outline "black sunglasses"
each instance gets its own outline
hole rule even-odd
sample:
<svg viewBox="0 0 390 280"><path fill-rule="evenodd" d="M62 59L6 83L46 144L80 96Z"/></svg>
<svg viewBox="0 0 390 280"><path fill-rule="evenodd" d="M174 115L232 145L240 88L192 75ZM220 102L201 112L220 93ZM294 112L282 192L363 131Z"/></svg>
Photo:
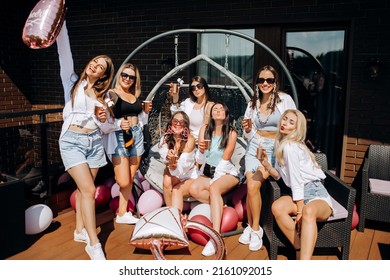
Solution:
<svg viewBox="0 0 390 280"><path fill-rule="evenodd" d="M197 89L201 89L205 86L201 83L196 84L198 85L194 85L190 87L191 91L195 91Z"/></svg>
<svg viewBox="0 0 390 280"><path fill-rule="evenodd" d="M273 84L277 81L276 80L275 78L257 78L256 83L257 84L262 84L266 81L269 84Z"/></svg>
<svg viewBox="0 0 390 280"><path fill-rule="evenodd" d="M127 73L122 72L121 74L120 74L123 79L127 79L127 78L131 80L136 80L136 76L127 74Z"/></svg>

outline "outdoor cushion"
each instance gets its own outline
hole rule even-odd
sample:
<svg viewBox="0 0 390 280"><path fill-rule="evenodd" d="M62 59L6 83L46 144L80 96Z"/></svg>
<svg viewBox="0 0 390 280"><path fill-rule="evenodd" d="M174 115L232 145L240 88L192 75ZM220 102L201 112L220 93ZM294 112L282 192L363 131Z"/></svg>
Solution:
<svg viewBox="0 0 390 280"><path fill-rule="evenodd" d="M348 211L339 203L332 197L331 197L333 208L334 210L332 214L327 220L328 221L336 220L341 219L347 218L348 214Z"/></svg>
<svg viewBox="0 0 390 280"><path fill-rule="evenodd" d="M390 195L390 181L386 180L375 179L373 178L369 178L371 194L372 193L386 195Z"/></svg>

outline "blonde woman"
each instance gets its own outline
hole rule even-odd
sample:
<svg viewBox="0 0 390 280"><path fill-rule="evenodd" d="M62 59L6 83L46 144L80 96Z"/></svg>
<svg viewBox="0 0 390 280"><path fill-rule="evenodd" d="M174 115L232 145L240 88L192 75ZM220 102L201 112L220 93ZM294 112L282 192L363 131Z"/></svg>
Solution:
<svg viewBox="0 0 390 280"><path fill-rule="evenodd" d="M326 177L324 173L318 165L313 154L309 150L305 144L306 132L306 119L300 111L296 110L287 110L283 114L279 123L279 128L275 145L275 169L268 161L267 155L264 151L262 163L265 168L273 178L278 179L281 177L285 183L291 190L291 194L282 196L272 204L272 212L279 227L297 251L297 259L307 260L311 259L314 250L318 232L317 225L317 221L324 221L328 219L332 213L333 208L330 196L321 181Z"/></svg>
<svg viewBox="0 0 390 280"><path fill-rule="evenodd" d="M119 74L114 88L109 91L109 96L115 105L108 108L109 116L107 123L112 123L111 128L108 124L110 134L105 135L105 147L107 155L111 159L114 169L115 179L120 188L119 197L119 204L115 221L121 224L135 224L138 220L132 213L127 211L128 202L132 189L135 175L139 167L141 161L141 157L144 152L143 133L143 127L147 122L150 108L145 110L139 97L141 93L141 79L138 67L130 63L126 63L118 71ZM130 131L132 136L132 144L127 148L124 137L125 131Z"/></svg>

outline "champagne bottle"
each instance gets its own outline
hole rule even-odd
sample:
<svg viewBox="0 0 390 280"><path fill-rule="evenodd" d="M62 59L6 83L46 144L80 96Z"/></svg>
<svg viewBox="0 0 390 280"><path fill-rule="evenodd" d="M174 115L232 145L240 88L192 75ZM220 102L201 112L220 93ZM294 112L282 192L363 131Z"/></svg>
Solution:
<svg viewBox="0 0 390 280"><path fill-rule="evenodd" d="M125 145L125 148L130 149L134 141L133 135L131 129L127 129L129 130L123 130L123 137ZM123 118L127 120L127 116L126 116Z"/></svg>

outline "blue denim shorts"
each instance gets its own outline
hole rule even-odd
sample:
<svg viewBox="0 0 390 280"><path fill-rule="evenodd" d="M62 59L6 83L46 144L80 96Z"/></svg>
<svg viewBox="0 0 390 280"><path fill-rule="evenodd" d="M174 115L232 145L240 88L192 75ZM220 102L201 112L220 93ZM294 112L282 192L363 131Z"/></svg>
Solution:
<svg viewBox="0 0 390 280"><path fill-rule="evenodd" d="M256 134L250 141L248 145L247 146L245 156L245 172L252 172L252 173L256 172L259 167L262 166L260 162L257 158L256 156L257 152L257 148L261 145L266 151L268 159L272 165L273 167L275 163L274 150L275 139L261 137L260 135Z"/></svg>
<svg viewBox="0 0 390 280"><path fill-rule="evenodd" d="M141 156L144 152L144 139L142 129L140 125L137 125L131 128L131 130L133 135L134 141L132 145L129 149L125 148L124 144L123 135L123 131L121 130L115 132L117 141L117 146L113 155L111 156L125 156L132 157Z"/></svg>
<svg viewBox="0 0 390 280"><path fill-rule="evenodd" d="M321 181L313 181L306 184L305 183L304 190L304 203L305 205L309 203L314 200L319 200L317 199L323 200L328 203L328 205L332 208L332 212L333 210L332 202L329 194L324 186Z"/></svg>
<svg viewBox="0 0 390 280"><path fill-rule="evenodd" d="M64 134L60 139L59 142L61 157L66 171L67 170L75 166L80 164L87 163L90 168L99 168L105 166L107 163L100 130L95 131L90 133L79 133L72 131L67 130Z"/></svg>

